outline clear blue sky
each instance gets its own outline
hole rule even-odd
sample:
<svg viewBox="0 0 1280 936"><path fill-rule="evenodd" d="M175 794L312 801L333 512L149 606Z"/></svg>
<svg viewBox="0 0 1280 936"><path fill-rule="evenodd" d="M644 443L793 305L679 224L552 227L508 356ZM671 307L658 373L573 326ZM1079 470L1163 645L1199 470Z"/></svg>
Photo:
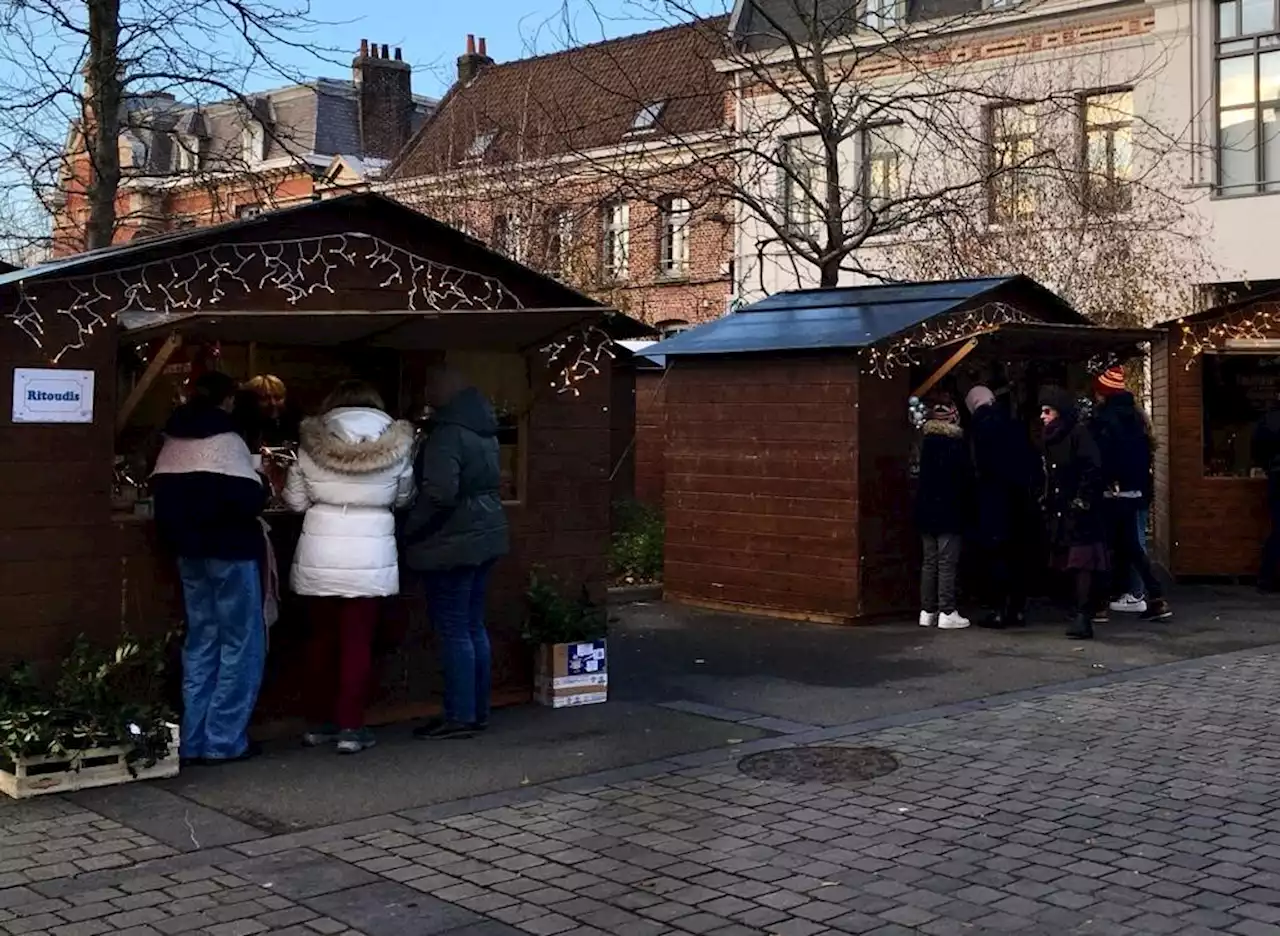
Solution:
<svg viewBox="0 0 1280 936"><path fill-rule="evenodd" d="M311 0L314 18L327 23L306 41L341 50L328 61L311 59L300 53L288 64L314 76L344 77L361 38L403 48L404 57L414 65L414 92L438 97L446 91L455 73L455 59L463 52L467 33L487 37L489 55L499 62L562 49L568 35L580 44L661 27L676 21L676 14L664 0L364 0L363 4L343 0ZM724 12L732 0L677 0L681 6L694 5L703 15ZM264 85L281 83L264 79Z"/></svg>

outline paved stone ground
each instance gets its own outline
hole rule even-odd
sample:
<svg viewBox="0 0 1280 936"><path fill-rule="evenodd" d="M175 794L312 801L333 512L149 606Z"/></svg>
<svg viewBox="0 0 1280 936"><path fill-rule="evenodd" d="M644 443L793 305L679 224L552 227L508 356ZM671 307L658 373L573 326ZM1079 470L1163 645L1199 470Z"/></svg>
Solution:
<svg viewBox="0 0 1280 936"><path fill-rule="evenodd" d="M0 931L57 936L280 933L385 936L658 936L684 934L807 936L992 933L1145 936L1152 934L1280 934L1280 656L1280 648L1244 651L1034 693L863 723L810 730L643 766L280 836L209 845L207 816L196 814L185 840L158 841L85 806L93 797L0 806ZM876 746L896 755L900 769L875 781L833 785L772 783L748 778L736 768L742 754L814 743Z"/></svg>

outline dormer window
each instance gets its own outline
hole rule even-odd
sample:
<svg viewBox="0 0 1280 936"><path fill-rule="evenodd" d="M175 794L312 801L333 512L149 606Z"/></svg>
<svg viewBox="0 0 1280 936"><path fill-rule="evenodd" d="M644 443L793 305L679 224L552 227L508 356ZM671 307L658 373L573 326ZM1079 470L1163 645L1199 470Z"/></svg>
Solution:
<svg viewBox="0 0 1280 936"><path fill-rule="evenodd" d="M195 173L201 169L201 143L197 137L180 133L176 138L173 145L173 158L174 170L179 173Z"/></svg>
<svg viewBox="0 0 1280 936"><path fill-rule="evenodd" d="M489 130L477 133L466 151L465 158L477 160L482 158L486 155L492 144L496 136L496 130Z"/></svg>
<svg viewBox="0 0 1280 936"><path fill-rule="evenodd" d="M259 162L265 158L266 136L266 130L262 123L254 119L249 119L243 129L241 142L242 146L242 156L245 161L251 163Z"/></svg>
<svg viewBox="0 0 1280 936"><path fill-rule="evenodd" d="M631 133L645 133L653 131L666 105L666 100L645 104L634 117L630 130Z"/></svg>

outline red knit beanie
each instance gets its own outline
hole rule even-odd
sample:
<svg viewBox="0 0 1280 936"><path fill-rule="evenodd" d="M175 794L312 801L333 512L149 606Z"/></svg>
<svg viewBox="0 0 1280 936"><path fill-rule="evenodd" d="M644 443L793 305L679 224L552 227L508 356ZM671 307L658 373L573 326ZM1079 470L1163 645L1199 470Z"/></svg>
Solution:
<svg viewBox="0 0 1280 936"><path fill-rule="evenodd" d="M1094 387L1099 396L1110 396L1127 390L1124 369L1119 366L1109 368L1095 378Z"/></svg>

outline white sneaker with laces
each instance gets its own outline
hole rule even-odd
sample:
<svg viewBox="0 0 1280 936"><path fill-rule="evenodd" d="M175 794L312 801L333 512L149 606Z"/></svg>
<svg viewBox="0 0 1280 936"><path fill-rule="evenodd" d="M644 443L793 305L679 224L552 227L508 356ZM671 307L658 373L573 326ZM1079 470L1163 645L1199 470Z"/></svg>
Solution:
<svg viewBox="0 0 1280 936"><path fill-rule="evenodd" d="M1130 613L1139 614L1147 611L1147 602L1142 598L1136 597L1131 594L1124 594L1119 598L1111 602L1109 606L1112 611L1119 613Z"/></svg>
<svg viewBox="0 0 1280 936"><path fill-rule="evenodd" d="M923 627L932 627L938 624L939 614L925 611L921 611L919 618L919 625Z"/></svg>
<svg viewBox="0 0 1280 936"><path fill-rule="evenodd" d="M937 625L941 629L962 629L970 626L970 621L959 614L958 610L941 614Z"/></svg>

